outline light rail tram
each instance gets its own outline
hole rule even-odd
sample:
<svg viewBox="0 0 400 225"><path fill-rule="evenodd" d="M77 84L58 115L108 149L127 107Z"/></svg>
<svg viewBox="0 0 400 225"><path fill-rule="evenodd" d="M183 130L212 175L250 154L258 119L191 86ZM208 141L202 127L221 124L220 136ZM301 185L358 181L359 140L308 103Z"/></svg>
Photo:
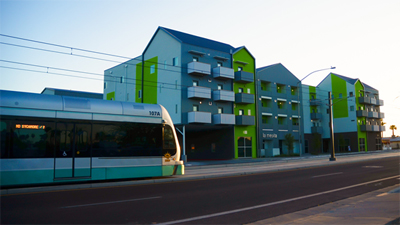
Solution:
<svg viewBox="0 0 400 225"><path fill-rule="evenodd" d="M184 174L184 166L180 158L181 152L173 123L166 109L160 105L145 104L63 96L37 94L0 90L0 113L1 137L0 174L2 187L12 186L46 184L61 182L68 182L166 176Z"/></svg>

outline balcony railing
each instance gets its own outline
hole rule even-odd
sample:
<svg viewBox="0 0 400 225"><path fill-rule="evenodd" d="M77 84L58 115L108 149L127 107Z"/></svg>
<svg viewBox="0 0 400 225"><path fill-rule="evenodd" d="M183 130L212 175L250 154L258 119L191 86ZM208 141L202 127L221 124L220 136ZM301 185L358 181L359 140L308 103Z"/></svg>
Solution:
<svg viewBox="0 0 400 225"><path fill-rule="evenodd" d="M322 104L321 100L317 99L311 99L310 101L310 105L313 106L318 106Z"/></svg>
<svg viewBox="0 0 400 225"><path fill-rule="evenodd" d="M360 125L360 129L361 131L374 132L380 132L381 126L377 125Z"/></svg>
<svg viewBox="0 0 400 225"><path fill-rule="evenodd" d="M368 118L378 118L379 113L378 112L370 111L368 113Z"/></svg>
<svg viewBox="0 0 400 225"><path fill-rule="evenodd" d="M217 79L234 79L234 70L232 68L222 67L215 67L217 68L213 68L213 77Z"/></svg>
<svg viewBox="0 0 400 225"><path fill-rule="evenodd" d="M380 132L385 131L386 131L385 126L379 126L379 130Z"/></svg>
<svg viewBox="0 0 400 225"><path fill-rule="evenodd" d="M380 112L378 114L378 118L381 119L385 118L385 117L384 113Z"/></svg>
<svg viewBox="0 0 400 225"><path fill-rule="evenodd" d="M188 123L211 123L211 113L209 112L194 111L192 112L188 112Z"/></svg>
<svg viewBox="0 0 400 225"><path fill-rule="evenodd" d="M369 97L358 97L359 103L362 104L371 104L371 98Z"/></svg>
<svg viewBox="0 0 400 225"><path fill-rule="evenodd" d="M311 133L317 133L322 134L323 132L323 128L319 126L314 126L316 127L311 127Z"/></svg>
<svg viewBox="0 0 400 225"><path fill-rule="evenodd" d="M188 98L208 99L211 99L211 89L206 87L194 86L190 87L189 86L187 90Z"/></svg>
<svg viewBox="0 0 400 225"><path fill-rule="evenodd" d="M213 122L214 124L225 125L234 125L235 123L235 115L233 114L214 114L213 117Z"/></svg>
<svg viewBox="0 0 400 225"><path fill-rule="evenodd" d="M216 101L223 101L234 102L235 100L235 93L233 91L223 90L214 90L213 93L213 100Z"/></svg>
<svg viewBox="0 0 400 225"><path fill-rule="evenodd" d="M314 120L318 120L322 119L322 113L311 113L310 116L311 119Z"/></svg>
<svg viewBox="0 0 400 225"><path fill-rule="evenodd" d="M367 117L368 115L368 111L364 110L357 110L356 112L356 116L359 117Z"/></svg>
<svg viewBox="0 0 400 225"><path fill-rule="evenodd" d="M253 94L242 93L239 93L235 94L235 101L236 103L249 104L253 104L255 103L254 96Z"/></svg>
<svg viewBox="0 0 400 225"><path fill-rule="evenodd" d="M235 73L235 82L245 83L249 83L254 82L254 74L249 72L242 71L238 71L236 72Z"/></svg>
<svg viewBox="0 0 400 225"><path fill-rule="evenodd" d="M378 100L377 104L380 106L383 106L384 105L384 101L382 100Z"/></svg>
<svg viewBox="0 0 400 225"><path fill-rule="evenodd" d="M188 62L187 70L188 74L192 75L201 76L210 75L211 73L211 65L206 63L196 62L190 62L189 64Z"/></svg>
<svg viewBox="0 0 400 225"><path fill-rule="evenodd" d="M242 115L238 115L237 117L236 115L236 125L246 126L250 126L255 125L255 117L253 116Z"/></svg>

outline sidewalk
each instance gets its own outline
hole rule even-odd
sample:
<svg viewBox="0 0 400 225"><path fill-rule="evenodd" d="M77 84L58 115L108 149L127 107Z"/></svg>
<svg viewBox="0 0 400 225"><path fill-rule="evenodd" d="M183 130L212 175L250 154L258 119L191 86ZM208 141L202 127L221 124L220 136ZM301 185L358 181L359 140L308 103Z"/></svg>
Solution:
<svg viewBox="0 0 400 225"><path fill-rule="evenodd" d="M259 221L251 224L252 225L280 224L284 224L288 225L293 224L299 225L300 224L365 224L400 224L400 185L394 185L396 186L389 187L357 196L331 203L288 214Z"/></svg>

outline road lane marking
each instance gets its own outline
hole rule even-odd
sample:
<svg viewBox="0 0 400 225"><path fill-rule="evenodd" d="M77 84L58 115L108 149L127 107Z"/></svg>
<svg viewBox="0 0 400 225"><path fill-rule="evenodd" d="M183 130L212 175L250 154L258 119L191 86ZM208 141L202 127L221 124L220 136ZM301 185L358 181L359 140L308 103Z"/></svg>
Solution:
<svg viewBox="0 0 400 225"><path fill-rule="evenodd" d="M242 209L231 210L223 212L211 214L184 219L160 223L158 224L165 225L181 223L203 219L206 219L214 217L226 215L255 209L262 208L274 205L276 205L289 202L308 198L331 193L356 187L362 186L364 185L382 181L400 177L399 174L395 176L389 177L372 181L367 182L349 186L336 189L322 192L294 198L279 201L250 207L240 208Z"/></svg>
<svg viewBox="0 0 400 225"><path fill-rule="evenodd" d="M335 173L320 175L314 176L311 178L314 178L328 176L334 175L343 174L343 172L337 172L339 173Z"/></svg>
<svg viewBox="0 0 400 225"><path fill-rule="evenodd" d="M137 199L133 199L117 201L106 202L98 203L87 204L79 205L70 206L60 207L63 208L70 208L81 207L90 206L99 205L110 204L126 202L138 201L145 200L149 200L154 199L161 198L161 196L155 196L157 197L141 198Z"/></svg>

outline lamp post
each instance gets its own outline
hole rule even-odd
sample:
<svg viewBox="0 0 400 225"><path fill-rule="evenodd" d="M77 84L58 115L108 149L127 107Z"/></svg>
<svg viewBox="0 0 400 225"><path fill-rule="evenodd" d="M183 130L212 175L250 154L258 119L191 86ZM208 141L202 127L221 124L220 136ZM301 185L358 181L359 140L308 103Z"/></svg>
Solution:
<svg viewBox="0 0 400 225"><path fill-rule="evenodd" d="M298 98L298 105L299 103L298 110L299 122L299 152L301 157L302 151L302 130L303 130L301 126L302 126L301 120L303 119L300 115L300 108L302 108L301 105L300 98L299 85L305 79L312 74L318 72L326 70L329 70L336 69L336 67L332 67L332 66L329 68L327 68L316 70L310 73L303 78L299 81L297 82Z"/></svg>

